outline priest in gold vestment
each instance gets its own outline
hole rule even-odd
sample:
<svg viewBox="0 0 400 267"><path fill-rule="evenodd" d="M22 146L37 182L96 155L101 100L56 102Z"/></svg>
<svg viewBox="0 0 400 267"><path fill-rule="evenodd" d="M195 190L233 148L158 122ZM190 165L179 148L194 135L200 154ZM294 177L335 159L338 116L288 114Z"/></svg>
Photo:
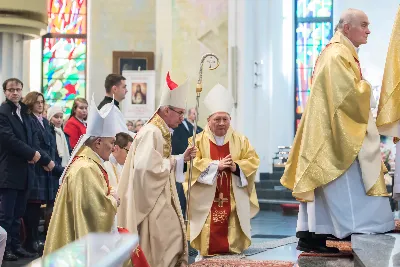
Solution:
<svg viewBox="0 0 400 267"><path fill-rule="evenodd" d="M117 216L118 224L133 233L139 232L141 248L150 266L155 267L161 267L188 266L188 251L186 239L186 232L180 205L175 186L176 180L183 182L183 174L184 161L190 160L190 157L195 155L195 149L187 149L183 155L171 156L171 128L176 128L183 121L186 105L186 97L188 90L188 81L179 86L171 80L167 73L166 84L162 91L160 106L150 120L137 134L129 150L118 187L118 194L121 198L121 205L118 210Z"/></svg>
<svg viewBox="0 0 400 267"><path fill-rule="evenodd" d="M108 176L103 162L108 159L113 147L116 134L122 130L115 123L118 118L115 105L110 105L108 109L103 109L103 113L99 113L93 100L89 110L87 133L82 135L71 156L71 158L61 178L62 182L55 202L54 209L47 234L44 251L45 256L76 240L81 238L91 232L118 233L114 220L120 200L116 193L112 191L109 185Z"/></svg>
<svg viewBox="0 0 400 267"><path fill-rule="evenodd" d="M370 85L362 75L358 54L359 46L366 43L370 33L367 14L359 10L349 9L342 14L335 34L317 60L313 75L310 95L293 143L281 182L286 187L293 191L293 196L301 201L299 211L296 231L299 238L298 249L304 251L311 251L327 253L337 253L338 249L326 247L326 238L330 235L340 239L345 238L354 233L383 233L394 229L394 219L390 206L383 175L386 170L382 163L380 149L380 137L370 109L374 103Z"/></svg>
<svg viewBox="0 0 400 267"><path fill-rule="evenodd" d="M377 118L377 124L380 134L383 135L394 137L394 141L396 145L395 171L393 189L393 199L400 201L400 119L400 64L399 66L400 58L400 53L399 49L400 45L400 8L399 6L393 27L387 55L381 90Z"/></svg>
<svg viewBox="0 0 400 267"><path fill-rule="evenodd" d="M198 260L205 256L232 253L240 253L251 245L251 233L250 219L256 215L259 210L259 206L255 189L255 179L260 160L256 152L246 137L233 130L230 126L230 116L233 106L233 99L230 91L218 84L210 90L204 101L206 106L209 111L208 124L203 132L199 133L196 138L197 154L194 161L190 203L190 245L199 251ZM188 175L187 171L185 189L187 190Z"/></svg>

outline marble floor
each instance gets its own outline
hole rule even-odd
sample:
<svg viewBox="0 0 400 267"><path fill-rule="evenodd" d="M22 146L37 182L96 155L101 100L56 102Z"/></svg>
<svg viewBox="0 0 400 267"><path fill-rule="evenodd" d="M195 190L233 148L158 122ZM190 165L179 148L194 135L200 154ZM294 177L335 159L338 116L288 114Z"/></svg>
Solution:
<svg viewBox="0 0 400 267"><path fill-rule="evenodd" d="M322 267L326 266L345 267L371 267L375 266L384 267L388 266L393 267L400 266L400 235L392 234L391 236L375 235L368 236L362 235L355 243L357 255L352 259L322 258L302 258L298 259L300 252L296 250L296 244L294 243L272 249L266 251L252 256L248 256L247 259L260 260L283 260L296 262L295 267L312 267L317 266ZM268 211L262 211L251 221L252 229L252 240L254 244L269 241L276 240L295 235L297 216L296 214L282 214L282 212ZM374 257L382 258L382 255L386 255L385 260L381 259L384 265L363 265L359 262L374 262ZM4 262L2 267L15 267L25 265L28 261L20 261L16 262ZM397 211L394 217L399 218L399 214ZM371 252L365 250L365 248L372 249ZM195 257L191 257L192 262ZM384 254L379 252L385 251Z"/></svg>

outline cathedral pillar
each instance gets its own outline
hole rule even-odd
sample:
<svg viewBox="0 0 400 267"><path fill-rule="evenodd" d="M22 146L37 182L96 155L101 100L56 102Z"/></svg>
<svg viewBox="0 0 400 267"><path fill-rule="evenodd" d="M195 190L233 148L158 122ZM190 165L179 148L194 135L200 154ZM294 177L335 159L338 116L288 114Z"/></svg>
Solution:
<svg viewBox="0 0 400 267"><path fill-rule="evenodd" d="M29 92L29 50L28 40L37 38L46 33L47 23L48 23L47 14L47 0L36 0L32 1L18 0L1 0L0 3L0 84L7 78L14 77L21 79L24 83L24 94ZM4 101L4 94L0 93L0 101Z"/></svg>

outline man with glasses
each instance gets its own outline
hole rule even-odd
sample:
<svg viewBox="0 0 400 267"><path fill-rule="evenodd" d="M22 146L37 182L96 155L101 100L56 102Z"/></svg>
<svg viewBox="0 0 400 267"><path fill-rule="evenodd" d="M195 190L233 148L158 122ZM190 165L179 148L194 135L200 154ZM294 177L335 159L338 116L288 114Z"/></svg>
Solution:
<svg viewBox="0 0 400 267"><path fill-rule="evenodd" d="M188 86L187 82L179 86L173 82L167 73L166 85L162 90L160 105L156 112L137 134L129 151L118 187L118 194L121 198L121 205L117 213L119 226L126 228L132 233L139 233L141 247L150 266L155 267L178 266L187 266L188 262L187 246L185 228L175 184L177 180L184 181L183 174L176 178L176 173L183 173L183 164L196 154L196 150L191 148L186 150L182 155L171 156L171 129L176 128L182 122L185 111Z"/></svg>
<svg viewBox="0 0 400 267"><path fill-rule="evenodd" d="M112 153L110 155L109 160L105 162L105 167L109 177L110 186L115 190L116 190L119 182L123 167L131 145L134 139L127 133L121 132L116 135L116 139Z"/></svg>
<svg viewBox="0 0 400 267"><path fill-rule="evenodd" d="M36 254L30 253L23 249L20 242L20 234L21 218L24 214L27 202L27 198L29 187L28 182L35 180L34 164L38 163L43 166L48 166L51 160L46 153L40 153L39 142L36 129L33 125L32 117L28 113L28 108L21 102L23 83L18 79L13 78L6 80L3 84L3 91L7 100L0 106L0 196L1 200L0 209L0 226L5 229L8 235L4 256L4 260L9 261L17 261L19 257L26 258L34 257Z"/></svg>

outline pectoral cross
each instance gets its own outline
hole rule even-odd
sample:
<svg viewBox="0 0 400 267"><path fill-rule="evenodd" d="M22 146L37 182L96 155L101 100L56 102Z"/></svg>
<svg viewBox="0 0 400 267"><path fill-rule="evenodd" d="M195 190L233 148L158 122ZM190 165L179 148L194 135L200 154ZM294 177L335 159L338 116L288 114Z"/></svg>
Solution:
<svg viewBox="0 0 400 267"><path fill-rule="evenodd" d="M214 201L215 202L219 203L218 204L218 207L223 207L223 204L226 202L228 202L228 199L223 197L223 193L221 191L219 194L219 198L215 198Z"/></svg>

